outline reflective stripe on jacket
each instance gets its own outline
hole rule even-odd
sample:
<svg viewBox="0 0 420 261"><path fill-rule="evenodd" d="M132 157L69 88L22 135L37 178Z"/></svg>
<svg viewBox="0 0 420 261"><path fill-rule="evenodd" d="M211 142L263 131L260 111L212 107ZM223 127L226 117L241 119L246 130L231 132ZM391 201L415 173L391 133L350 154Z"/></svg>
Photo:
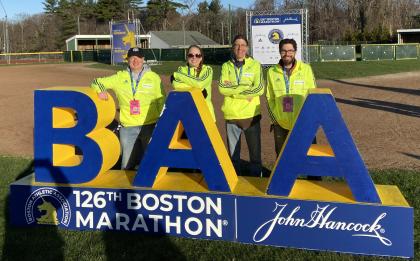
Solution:
<svg viewBox="0 0 420 261"><path fill-rule="evenodd" d="M158 120L165 101L165 93L163 89L159 75L153 72L147 67L145 67L136 92L133 98L133 94L130 75L131 72L128 69L124 71L119 71L115 74L108 77L97 78L92 82L91 87L98 93L110 89L114 91L118 100L120 111L120 121L122 125L126 127L146 125L154 123ZM130 115L130 101L134 99L139 101L140 107L140 114L134 115ZM134 88L136 83L134 79Z"/></svg>
<svg viewBox="0 0 420 261"><path fill-rule="evenodd" d="M179 66L177 72L173 73L174 77L173 86L175 90L186 90L192 88L197 88L201 90L205 89L207 93L207 97L205 99L207 105L214 121L216 121L215 116L213 105L211 99L212 95L212 91L211 87L213 76L213 71L211 67L206 65L202 65L202 68L199 75L197 77L195 68L190 68L186 65L184 66Z"/></svg>

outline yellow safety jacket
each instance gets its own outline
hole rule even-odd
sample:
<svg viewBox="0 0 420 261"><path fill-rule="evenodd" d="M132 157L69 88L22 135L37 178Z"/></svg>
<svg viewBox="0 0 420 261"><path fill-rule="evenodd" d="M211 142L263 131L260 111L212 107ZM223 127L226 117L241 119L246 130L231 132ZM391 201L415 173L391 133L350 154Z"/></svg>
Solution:
<svg viewBox="0 0 420 261"><path fill-rule="evenodd" d="M279 64L272 66L267 73L267 90L266 95L268 103L268 109L270 117L273 123L279 124L282 128L290 130L294 124L308 92L308 89L316 87L315 79L310 65L309 65L297 60L290 76L288 77L289 81L289 92L287 92L283 69ZM288 96L293 98L293 110L290 112L283 112L283 99Z"/></svg>
<svg viewBox="0 0 420 261"><path fill-rule="evenodd" d="M240 68L236 68L232 61L225 62L222 66L221 75L219 83L219 90L221 94L225 96L223 104L221 108L224 114L224 118L227 120L242 119L247 119L261 114L260 103L259 97L264 93L264 85L262 68L259 62L250 57L246 57L244 65Z"/></svg>
<svg viewBox="0 0 420 261"><path fill-rule="evenodd" d="M173 77L174 75L174 80L172 83L175 90L187 90L191 88L197 88L201 90L201 91L205 89L207 93L207 97L205 99L207 105L214 121L216 121L215 116L213 105L211 99L212 95L212 91L211 87L213 76L213 71L211 67L206 65L202 65L202 68L198 76L195 69L186 65L184 66L179 66L177 72L174 72Z"/></svg>
<svg viewBox="0 0 420 261"><path fill-rule="evenodd" d="M141 78L134 96L131 83L131 71L128 69L124 71L119 71L115 74L108 77L97 78L92 82L91 86L97 93L111 89L115 92L120 108L120 122L125 127L146 125L154 123L158 120L165 101L165 93L162 86L160 77L145 66L143 70ZM140 105L140 114L130 115L130 101L134 99L138 100ZM134 89L137 81L134 78L133 81Z"/></svg>

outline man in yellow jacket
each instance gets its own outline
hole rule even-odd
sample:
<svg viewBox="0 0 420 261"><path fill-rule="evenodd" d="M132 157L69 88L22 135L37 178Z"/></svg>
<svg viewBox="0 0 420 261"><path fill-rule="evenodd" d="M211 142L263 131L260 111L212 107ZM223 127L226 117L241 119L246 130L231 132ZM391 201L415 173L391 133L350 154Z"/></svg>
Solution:
<svg viewBox="0 0 420 261"><path fill-rule="evenodd" d="M295 59L297 45L295 39L284 39L279 42L279 47L281 59L278 64L270 68L267 73L267 90L266 95L268 103L268 109L272 124L272 128L274 132L275 150L278 156L288 134L295 122L298 114L302 106L309 88L317 88L311 66Z"/></svg>
<svg viewBox="0 0 420 261"><path fill-rule="evenodd" d="M247 56L248 46L248 41L244 36L239 35L234 38L232 47L233 55L232 60L225 62L222 66L221 76L219 84L219 91L224 97L222 108L226 122L227 141L231 158L236 170L239 176L241 174L240 161L240 155L241 145L240 138L243 131L248 145L251 167L250 172L251 176L260 176L262 172L261 155L261 133L260 122L261 118L260 101L260 97L264 92L264 86L262 70L260 63L252 58Z"/></svg>
<svg viewBox="0 0 420 261"><path fill-rule="evenodd" d="M142 49L136 47L129 50L127 55L128 63L127 70L120 71L115 74L108 77L98 78L92 82L91 87L97 92L100 99L107 100L108 98L107 90L110 89L115 92L120 108L120 114L119 119L122 126L120 130L120 139L122 150L122 158L121 169L134 169L143 156L148 144L156 123L161 113L165 100L165 93L162 86L160 77L156 73L152 72L148 66L144 64L144 54Z"/></svg>

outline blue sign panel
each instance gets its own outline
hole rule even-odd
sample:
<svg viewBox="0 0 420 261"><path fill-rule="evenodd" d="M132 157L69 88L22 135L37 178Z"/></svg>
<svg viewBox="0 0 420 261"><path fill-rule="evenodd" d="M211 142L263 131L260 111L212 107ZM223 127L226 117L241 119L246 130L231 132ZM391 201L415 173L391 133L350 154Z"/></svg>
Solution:
<svg viewBox="0 0 420 261"><path fill-rule="evenodd" d="M288 14L286 15L270 15L252 16L252 20L251 22L252 26L259 25L272 25L293 24L301 24L302 20L301 15L297 14Z"/></svg>
<svg viewBox="0 0 420 261"><path fill-rule="evenodd" d="M112 60L114 64L116 64L125 62L126 55L128 50L132 47L136 47L135 30L135 23L117 23L112 25Z"/></svg>
<svg viewBox="0 0 420 261"><path fill-rule="evenodd" d="M59 187L15 186L11 185L11 192L11 217L12 225L24 226L45 225L52 225L75 230L113 230L146 233L166 234L192 238L233 240L234 230L234 200L232 196L206 193L194 193L167 191L116 189L79 188Z"/></svg>
<svg viewBox="0 0 420 261"><path fill-rule="evenodd" d="M286 198L240 196L232 194L224 194L133 189L107 189L72 187L28 186L18 181L11 185L10 212L12 225L25 226L48 225L77 230L113 230L143 233L165 234L191 238L212 239L256 244L374 255L412 257L414 252L413 219L413 209L409 207L385 206L378 204L352 204L318 201L298 200Z"/></svg>
<svg viewBox="0 0 420 261"><path fill-rule="evenodd" d="M341 203L294 200L290 199L274 199L251 197L237 197L237 230L239 242L268 245L344 252L364 254L373 254L408 257L413 255L413 209L404 207L390 207L378 205L347 204Z"/></svg>

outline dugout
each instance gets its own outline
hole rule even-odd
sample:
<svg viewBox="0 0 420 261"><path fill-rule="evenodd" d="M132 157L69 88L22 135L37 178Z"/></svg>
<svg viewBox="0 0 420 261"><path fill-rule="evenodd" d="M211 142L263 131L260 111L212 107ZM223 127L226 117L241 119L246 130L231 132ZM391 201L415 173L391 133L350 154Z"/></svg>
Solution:
<svg viewBox="0 0 420 261"><path fill-rule="evenodd" d="M107 49L111 49L111 35L74 35L66 40L66 51L75 51L94 50ZM142 48L150 48L150 35L147 34L143 35L136 35L139 41Z"/></svg>
<svg viewBox="0 0 420 261"><path fill-rule="evenodd" d="M397 29L398 40L398 44L413 43L420 43L420 29L399 29L398 31Z"/></svg>

